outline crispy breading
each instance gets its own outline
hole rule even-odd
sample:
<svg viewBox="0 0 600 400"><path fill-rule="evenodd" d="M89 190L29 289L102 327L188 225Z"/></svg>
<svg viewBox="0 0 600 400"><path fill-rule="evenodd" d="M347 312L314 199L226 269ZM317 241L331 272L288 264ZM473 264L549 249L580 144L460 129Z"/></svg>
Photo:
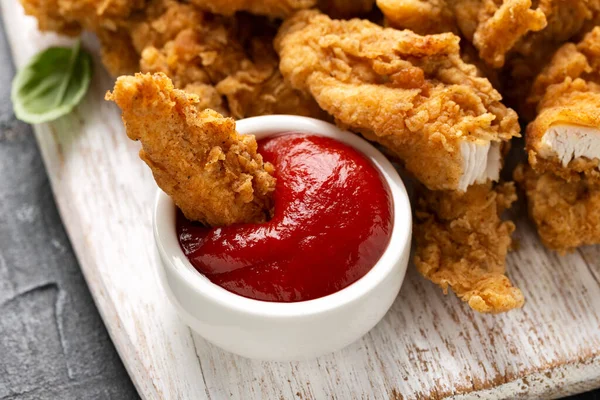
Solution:
<svg viewBox="0 0 600 400"><path fill-rule="evenodd" d="M521 307L525 301L521 291L513 286L505 274L505 258L512 244L511 235L515 228L511 221L502 221L500 216L517 198L513 183L500 184L493 188L491 183L470 187L466 193L450 192L434 192L424 189L419 192L415 214L414 235L416 242L414 263L421 274L441 287L446 293L449 287L473 309L479 312L502 312Z"/></svg>
<svg viewBox="0 0 600 400"><path fill-rule="evenodd" d="M600 27L597 27L578 44L568 43L558 50L550 63L535 80L529 102L537 105L538 114L534 121L529 124L527 130L527 148L530 165L540 173L549 171L567 180L579 179L583 173L588 179L600 182L599 154L594 158L586 157L587 153L579 147L586 148L588 153L593 153L589 150L596 140L593 136L600 136ZM547 133L556 134L553 130L557 126L565 127L560 131L561 137L557 138L558 142L564 146L569 146L568 151L560 158L556 148L548 146ZM589 128L586 138L582 133L570 135L569 128L573 131Z"/></svg>
<svg viewBox="0 0 600 400"><path fill-rule="evenodd" d="M291 114L309 116L317 118L326 118L326 114L321 110L311 96L294 89L284 81L278 68L279 60L272 47L273 32L260 30L244 29L248 22L215 17L213 21L207 21L192 29L186 29L179 33L174 40L168 42L160 49L149 47L142 53L141 68L142 72L163 72L173 79L176 87L187 90L198 83L215 85L216 92L226 98L230 113L235 118L272 114ZM212 109L223 105L212 104ZM249 43L242 43L243 38ZM261 21L263 26L267 21Z"/></svg>
<svg viewBox="0 0 600 400"><path fill-rule="evenodd" d="M556 51L551 60L536 78L533 84L530 96L527 101L535 106L546 97L546 101L551 101L555 94L549 94L544 96L551 85L560 84L569 78L573 80L580 78L588 82L600 83L600 27L597 27L590 32L578 43L566 43Z"/></svg>
<svg viewBox="0 0 600 400"><path fill-rule="evenodd" d="M139 16L127 23L128 36L137 58L137 71L148 72L163 72L173 79L176 87L198 95L200 101L198 106L202 108L211 108L223 114L228 114L227 107L222 97L215 89L209 73L199 61L196 66L192 62L201 57L215 59L214 53L222 48L222 38L226 39L232 22L222 18L209 15L189 5L169 0L157 0L149 4L143 17ZM238 59L244 58L240 45L230 47L231 51L223 60L224 64L231 59L230 54L239 54ZM195 37L203 33L212 39L198 43ZM188 57L185 63L180 61L179 57Z"/></svg>
<svg viewBox="0 0 600 400"><path fill-rule="evenodd" d="M382 11L389 26L401 29L409 29L416 33L424 35L429 34L448 32L458 33L458 27L456 23L454 9L450 7L446 0L377 0L377 5Z"/></svg>
<svg viewBox="0 0 600 400"><path fill-rule="evenodd" d="M480 57L489 65L498 68L504 66L508 60L511 64L508 73L520 87L526 88L546 60L548 55L553 53L561 44L600 23L600 1L595 0L420 0L377 0L389 24L395 27L412 29L423 34L447 32L459 32L478 48Z"/></svg>
<svg viewBox="0 0 600 400"><path fill-rule="evenodd" d="M109 72L114 76L133 73L139 71L139 59L143 50L151 46L163 47L166 42L174 39L179 32L187 28L203 25L206 14L186 4L173 0L148 0L143 9L137 9L129 15L110 20L110 24L105 24L101 26L82 26L98 35L101 46L102 60Z"/></svg>
<svg viewBox="0 0 600 400"><path fill-rule="evenodd" d="M572 80L568 77L563 83L552 85L548 88L545 98L539 105L540 112L534 121L528 125L526 138L529 161L532 167L537 171L541 173L549 171L567 180L579 180L583 174L589 179L600 182L600 154L596 153L596 157L588 157L580 154L584 148L593 146L595 141L600 141L600 85L580 79ZM555 141L565 148L563 155L553 147L548 146L544 140L545 136L557 126L565 127L558 133ZM573 131L579 131L583 128L593 128L587 138L580 133L567 136L569 128Z"/></svg>
<svg viewBox="0 0 600 400"><path fill-rule="evenodd" d="M59 9L61 14L66 20L77 21L84 29L94 31L100 28L112 30L116 30L120 21L127 19L136 11L144 8L147 0L58 0Z"/></svg>
<svg viewBox="0 0 600 400"><path fill-rule="evenodd" d="M514 47L516 43L528 33L541 30L546 26L546 17L540 9L532 9L532 0L506 0L502 1L484 0L378 0L377 4L381 9L390 25L397 28L410 29L418 33L425 34L448 32L461 33L478 48L480 57L490 65L498 68L504 64L506 53Z"/></svg>
<svg viewBox="0 0 600 400"><path fill-rule="evenodd" d="M60 0L20 0L26 14L34 17L37 19L38 27L41 31L52 31L67 35L78 35L81 31L82 27L77 21L65 19L61 13L59 5Z"/></svg>
<svg viewBox="0 0 600 400"><path fill-rule="evenodd" d="M145 6L146 0L31 0L20 0L26 13L37 18L40 30L50 30L65 34L78 34L81 29L96 31L98 29L116 30L119 21L126 19L134 12L141 9Z"/></svg>
<svg viewBox="0 0 600 400"><path fill-rule="evenodd" d="M476 68L463 62L459 53L459 38L452 34L420 36L408 31L385 29L368 21L355 19L349 21L333 20L315 11L302 11L284 23L275 41L276 47L281 57L280 70L292 86L313 95L319 105L333 116L341 127L356 131L390 149L419 180L432 190L462 190L479 179L462 179L467 175L469 155L463 154L463 146L499 146L520 133L516 113L500 103L501 97L487 79L479 77ZM476 172L485 172L484 167Z"/></svg>
<svg viewBox="0 0 600 400"><path fill-rule="evenodd" d="M535 108L525 102L533 81L550 59L556 50L567 41L576 39L587 32L595 25L600 24L600 0L541 0L536 4L546 17L546 27L536 32L530 32L523 36L506 54L504 73L505 89L503 93L509 102L517 108L521 117L529 122L535 115ZM509 20L505 28L507 30L515 29L514 25ZM494 36L490 36L490 40L494 40Z"/></svg>
<svg viewBox="0 0 600 400"><path fill-rule="evenodd" d="M216 19L220 19L198 9L186 3L175 0L149 0L143 11L137 13L122 23L129 33L133 46L139 54L146 48L150 46L161 47L173 39L181 32L187 29L199 27Z"/></svg>
<svg viewBox="0 0 600 400"><path fill-rule="evenodd" d="M278 58L272 47L272 41L277 28L267 19L242 14L229 17L212 14L190 4L173 0L135 0L131 2L88 0L59 9L60 2L66 4L69 0L39 3L33 0L22 0L40 20L40 25L46 24L48 29L75 34L82 28L95 32L99 37L103 62L111 74L115 76L137 72L163 72L173 80L176 87L198 95L201 106L214 109L221 113L238 118L267 114L294 114L326 119L328 115L320 109L312 97L294 89L283 80L278 68ZM302 1L292 2L288 5L301 5ZM69 21L76 22L72 27Z"/></svg>
<svg viewBox="0 0 600 400"><path fill-rule="evenodd" d="M122 110L124 123L130 139L142 141L140 156L149 166L159 187L169 195L187 218L212 226L230 225L236 223L264 222L272 211L272 196L275 186L272 164L264 163L257 151L257 143L253 135L241 135L236 132L234 119L225 118L213 110L200 110L198 96L175 89L171 81L162 73L119 77L113 92L106 95L107 100L115 101Z"/></svg>
<svg viewBox="0 0 600 400"><path fill-rule="evenodd" d="M515 170L514 178L524 190L527 196L529 215L534 221L541 239L545 246L563 254L583 245L600 244L600 185L586 178L576 181L568 182L550 173L539 174L530 167L525 165L521 165Z"/></svg>
<svg viewBox="0 0 600 400"><path fill-rule="evenodd" d="M255 36L249 46L249 54L253 62L226 77L216 85L216 90L222 95L226 97L231 115L235 118L241 118L248 116L279 114L292 114L324 119L328 119L327 115L318 105L310 95L295 89L285 81L279 70L279 59L273 48L273 36Z"/></svg>
<svg viewBox="0 0 600 400"><path fill-rule="evenodd" d="M539 10L543 12L546 17L547 23L545 28L537 32L531 32L515 45L515 52L521 56L526 57L540 53L550 53L550 55L561 45L567 41L571 40L589 31L596 25L600 23L600 1L596 0L540 0L538 6Z"/></svg>
<svg viewBox="0 0 600 400"><path fill-rule="evenodd" d="M186 29L178 33L174 39L166 43L163 47L159 48L152 46L144 49L140 63L142 72L163 72L171 78L177 88L184 88L188 85L194 83L215 84L242 68L244 63L248 63L244 49L236 39L232 30L233 24L228 26L216 20L214 24L204 24L195 28Z"/></svg>
<svg viewBox="0 0 600 400"><path fill-rule="evenodd" d="M225 1L221 0L190 0L191 3L201 8L214 13L224 15L232 15L239 11L246 11L254 14L280 18L284 18L292 14L298 10L310 8L316 5L317 0L229 0Z"/></svg>
<svg viewBox="0 0 600 400"><path fill-rule="evenodd" d="M539 9L531 9L532 0L504 0L501 5L496 5L494 1L488 0L484 2L479 14L479 19L485 21L479 24L472 37L472 42L479 50L480 57L493 67L503 67L506 55L527 33L540 31L547 26L546 15ZM463 6L459 6L456 10L461 10Z"/></svg>

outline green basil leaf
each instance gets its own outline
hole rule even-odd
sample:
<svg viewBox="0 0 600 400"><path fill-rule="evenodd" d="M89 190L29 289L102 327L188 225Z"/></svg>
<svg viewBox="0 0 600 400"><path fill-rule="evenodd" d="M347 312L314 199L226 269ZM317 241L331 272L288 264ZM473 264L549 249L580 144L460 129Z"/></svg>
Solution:
<svg viewBox="0 0 600 400"><path fill-rule="evenodd" d="M92 58L87 52L82 51L79 40L72 48L56 47L49 48L33 57L27 65L18 72L13 81L12 86L11 97L16 117L25 122L35 124L54 120L70 112L83 98L89 87L92 74Z"/></svg>

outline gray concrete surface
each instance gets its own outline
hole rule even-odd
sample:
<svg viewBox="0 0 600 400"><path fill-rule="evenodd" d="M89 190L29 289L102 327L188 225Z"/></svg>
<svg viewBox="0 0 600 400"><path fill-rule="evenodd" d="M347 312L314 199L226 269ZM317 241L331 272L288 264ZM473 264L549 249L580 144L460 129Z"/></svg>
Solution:
<svg viewBox="0 0 600 400"><path fill-rule="evenodd" d="M52 399L137 399L137 394L116 352L90 295L56 209L46 173L30 127L14 118L9 93L14 72L9 51L0 21L0 400Z"/></svg>

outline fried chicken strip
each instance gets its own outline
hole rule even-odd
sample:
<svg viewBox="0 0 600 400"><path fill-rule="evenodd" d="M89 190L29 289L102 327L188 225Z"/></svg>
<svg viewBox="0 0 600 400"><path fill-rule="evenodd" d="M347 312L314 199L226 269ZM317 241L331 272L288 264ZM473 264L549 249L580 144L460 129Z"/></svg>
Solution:
<svg viewBox="0 0 600 400"><path fill-rule="evenodd" d="M312 94L321 107L332 115L340 126L357 132L389 149L405 164L406 168L431 190L466 190L469 185L498 179L501 162L501 147L513 137L520 135L516 113L500 104L501 97L487 79L479 77L476 68L463 62L459 53L459 38L452 34L420 36L408 31L386 29L364 20L335 21L315 11L302 11L284 23L275 41L281 59L280 70L293 87Z"/></svg>
<svg viewBox="0 0 600 400"><path fill-rule="evenodd" d="M207 20L201 25L181 31L173 40L168 42L162 48L150 47L142 52L141 67L142 72L163 72L173 79L176 87L195 93L200 88L204 98L213 98L213 92L207 92L206 84L214 85L215 92L226 99L231 116L238 119L251 116L274 114L291 114L326 119L326 114L319 107L311 96L295 89L285 82L278 68L279 60L272 46L275 29L269 29L268 21L258 20L261 26L257 29L257 20L241 21L239 16L231 19L215 16L213 21ZM213 100L209 107L220 109L224 105L215 105Z"/></svg>
<svg viewBox="0 0 600 400"><path fill-rule="evenodd" d="M530 121L535 115L535 109L525 101L524 93L529 93L534 80L558 48L569 40L578 40L584 34L600 23L600 1L595 0L404 0L378 0L389 24L395 27L412 29L419 33L426 34L445 32L458 32L477 48L479 57L490 67L498 69L502 68L502 92L508 104L518 109L520 117ZM427 25L423 20L435 21Z"/></svg>
<svg viewBox="0 0 600 400"><path fill-rule="evenodd" d="M512 287L504 274L505 259L514 225L500 220L500 213L515 200L514 189L509 185L500 185L494 189L488 178L497 178L502 163L501 146L519 132L516 114L499 103L500 97L487 80L480 77L476 68L463 62L459 53L458 39L453 33L423 37L408 31L385 29L363 20L334 21L313 11L303 11L284 23L276 39L276 46L281 58L280 70L293 86L311 93L322 107L334 116L338 125L361 133L368 139L376 141L404 163L409 171L427 187L422 189L414 232L417 245L415 263L422 274L446 290L450 287L475 310L482 312L503 312L523 305L523 297L519 290Z"/></svg>
<svg viewBox="0 0 600 400"><path fill-rule="evenodd" d="M531 80L539 71L540 62L546 60L546 55L555 51L561 44L600 23L600 2L593 0L542 0L538 1L526 0L378 0L377 3L391 26L410 29L423 34L447 32L459 32L478 48L480 57L489 65L498 68L503 67L508 60L513 58L509 73L513 75L516 83L524 76Z"/></svg>
<svg viewBox="0 0 600 400"><path fill-rule="evenodd" d="M285 81L279 69L279 59L273 48L273 35L269 33L265 35L255 35L247 47L249 56L252 61L234 73L229 75L216 85L216 91L226 98L231 115L235 118L243 118L249 116L280 114L289 114L305 116L326 120L330 119L326 112L321 109L312 96L294 88Z"/></svg>
<svg viewBox="0 0 600 400"><path fill-rule="evenodd" d="M527 128L527 148L530 164L538 173L551 172L568 181L579 179L582 174L592 181L600 182L600 27L597 27L578 44L568 43L558 50L551 62L536 79L530 99L530 103L538 103L538 116Z"/></svg>
<svg viewBox="0 0 600 400"><path fill-rule="evenodd" d="M560 253L565 253L583 245L600 244L600 184L585 177L576 181L567 182L551 173L538 173L529 166L521 165L515 170L514 178L526 192L529 214L535 223L539 235L545 246Z"/></svg>
<svg viewBox="0 0 600 400"><path fill-rule="evenodd" d="M548 248L564 253L583 245L600 243L600 26L592 30L579 44L567 43L556 52L551 61L536 79L528 103L537 105L538 115L528 126L526 140L530 166L520 166L515 172L515 178L525 190L530 216L535 223L542 241Z"/></svg>
<svg viewBox="0 0 600 400"><path fill-rule="evenodd" d="M122 109L124 122L130 139L142 141L140 156L149 166L159 187L169 195L187 218L211 226L221 226L236 223L263 222L269 217L272 209L272 196L275 186L272 164L264 163L257 151L257 144L254 136L236 133L234 119L224 117L212 110L200 110L198 96L175 89L171 81L163 73L119 77L113 92L107 94L106 99L114 101Z"/></svg>
<svg viewBox="0 0 600 400"><path fill-rule="evenodd" d="M460 32L479 49L479 56L490 65L496 67L501 67L504 63L507 52L511 50L517 42L530 32L538 31L546 27L546 17L541 9L532 9L532 0L506 0L502 1L484 0L377 0L377 4L381 9L390 25L399 28L409 29L422 34L428 34L446 32Z"/></svg>
<svg viewBox="0 0 600 400"><path fill-rule="evenodd" d="M514 287L505 275L505 258L512 244L511 235L515 228L513 222L501 220L500 216L517 198L513 184L509 183L500 184L493 188L491 183L481 185L471 186L466 193L430 191L426 189L421 190L418 200L414 230L417 245L414 261L419 272L442 288L446 294L449 287L473 309L479 312L490 313L502 312L521 307L525 300L520 290Z"/></svg>
<svg viewBox="0 0 600 400"><path fill-rule="evenodd" d="M137 0L128 3L114 2L101 6L105 1L87 0L68 9L58 7L67 0L60 0L52 6L47 2L38 2L34 0L22 0L31 13L39 19L41 27L58 31L76 34L81 28L95 32L100 40L103 63L112 75L117 76L139 72L163 72L172 79L176 87L197 95L200 100L199 108L211 108L223 114L239 118L267 114L295 114L327 119L327 114L320 109L312 97L294 89L283 80L278 68L278 58L271 44L277 28L269 20L247 15L238 15L229 17L212 14L190 4L172 0ZM96 20L82 16L84 4L90 15L95 16Z"/></svg>

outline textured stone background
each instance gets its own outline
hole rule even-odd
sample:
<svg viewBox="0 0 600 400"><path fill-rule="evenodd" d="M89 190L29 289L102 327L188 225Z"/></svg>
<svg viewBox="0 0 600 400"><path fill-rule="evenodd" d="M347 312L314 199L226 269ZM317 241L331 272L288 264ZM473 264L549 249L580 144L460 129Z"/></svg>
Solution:
<svg viewBox="0 0 600 400"><path fill-rule="evenodd" d="M10 86L14 71L4 33L0 21L0 400L51 399L137 399L137 394L112 344L87 288L57 211L43 164L30 127L14 118L10 101ZM600 391L571 398L571 400L585 400L600 399Z"/></svg>

